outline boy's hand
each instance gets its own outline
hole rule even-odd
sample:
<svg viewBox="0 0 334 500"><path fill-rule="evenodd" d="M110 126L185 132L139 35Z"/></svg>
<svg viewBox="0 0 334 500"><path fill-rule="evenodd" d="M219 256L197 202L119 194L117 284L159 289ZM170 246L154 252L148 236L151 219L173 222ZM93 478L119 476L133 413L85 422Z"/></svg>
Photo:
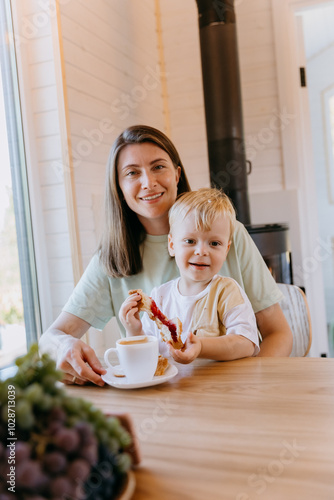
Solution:
<svg viewBox="0 0 334 500"><path fill-rule="evenodd" d="M170 343L168 343L169 352L175 361L179 363L186 364L190 363L194 360L200 355L201 351L201 340L195 336L191 331L187 338L184 346L182 350L178 350L174 349Z"/></svg>
<svg viewBox="0 0 334 500"><path fill-rule="evenodd" d="M141 296L138 294L132 294L124 301L120 309L119 313L119 317L121 322L125 328L128 334L133 335L142 335L142 323L140 319L138 307L138 302L141 300Z"/></svg>

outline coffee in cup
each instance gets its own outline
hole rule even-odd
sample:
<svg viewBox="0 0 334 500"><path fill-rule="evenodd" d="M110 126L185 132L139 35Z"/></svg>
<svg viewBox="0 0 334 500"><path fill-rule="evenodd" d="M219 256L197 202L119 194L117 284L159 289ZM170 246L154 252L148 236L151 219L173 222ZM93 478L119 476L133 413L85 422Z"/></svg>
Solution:
<svg viewBox="0 0 334 500"><path fill-rule="evenodd" d="M159 351L158 339L154 336L150 336L142 335L142 336L123 338L116 341L116 348L109 348L104 355L104 359L108 367L113 367L109 360L109 356L111 352L115 352L118 356L120 365L129 383L138 383L152 380L157 366Z"/></svg>

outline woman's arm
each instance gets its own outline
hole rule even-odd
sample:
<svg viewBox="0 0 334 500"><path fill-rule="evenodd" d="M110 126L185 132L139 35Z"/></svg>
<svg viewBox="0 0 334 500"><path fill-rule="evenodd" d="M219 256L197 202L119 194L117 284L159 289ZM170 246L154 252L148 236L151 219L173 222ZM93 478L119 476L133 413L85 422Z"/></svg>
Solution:
<svg viewBox="0 0 334 500"><path fill-rule="evenodd" d="M100 375L106 372L99 361L93 349L83 342L80 339L89 328L90 324L76 316L63 311L55 321L41 337L39 344L41 353L47 352L57 361L57 368L64 372L64 377L63 382L68 383L75 383L82 385L89 381L103 387L104 383Z"/></svg>
<svg viewBox="0 0 334 500"><path fill-rule="evenodd" d="M229 265L230 276L235 278L242 286L251 302L254 309L258 327L262 337L261 350L258 356L289 356L292 349L292 334L284 315L278 303L283 297L276 283L252 239L245 228L241 223L237 223L235 234L233 238L233 243L227 258L227 262L230 257L230 267Z"/></svg>
<svg viewBox="0 0 334 500"><path fill-rule="evenodd" d="M282 356L282 357L290 355L292 349L293 341L292 333L288 323L279 304L277 303L255 314L258 328L262 337L262 342L260 346L260 351L258 356L277 357Z"/></svg>

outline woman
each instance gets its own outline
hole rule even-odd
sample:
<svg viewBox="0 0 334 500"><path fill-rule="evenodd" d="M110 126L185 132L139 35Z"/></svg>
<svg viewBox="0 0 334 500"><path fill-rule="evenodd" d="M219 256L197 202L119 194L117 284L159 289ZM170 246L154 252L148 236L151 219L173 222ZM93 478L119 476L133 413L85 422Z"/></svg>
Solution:
<svg viewBox="0 0 334 500"><path fill-rule="evenodd" d="M116 140L111 150L107 166L105 201L105 222L103 234L98 251L93 257L86 270L60 315L40 339L40 347L43 352L48 351L56 354L58 367L65 372L64 382L81 384L92 382L98 385L105 385L100 376L105 372L92 349L79 339L92 326L101 330L114 315L118 318L118 312L130 289L140 288L148 292L153 288L178 276L178 270L173 259L169 257L167 246L168 224L168 212L177 195L190 190L183 165L173 144L162 132L147 126L133 126L125 130ZM292 335L278 302L282 297L262 258L243 225L238 222L230 251L221 271L223 275L232 277L244 288L252 304L262 338L260 356L288 356L292 348ZM124 327L119 323L122 332Z"/></svg>

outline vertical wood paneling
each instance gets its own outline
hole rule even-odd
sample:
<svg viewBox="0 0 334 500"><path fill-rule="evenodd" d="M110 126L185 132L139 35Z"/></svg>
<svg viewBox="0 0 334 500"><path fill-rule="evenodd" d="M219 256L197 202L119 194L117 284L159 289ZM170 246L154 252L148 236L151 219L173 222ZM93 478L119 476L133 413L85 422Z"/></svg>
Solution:
<svg viewBox="0 0 334 500"><path fill-rule="evenodd" d="M249 177L249 189L251 193L256 193L272 191L279 191L284 188L283 179L283 167L282 163L280 127L282 123L280 117L282 112L279 108L276 72L276 66L272 20L271 4L269 0L254 0L251 4L247 2L239 2L236 7L237 19L237 26L244 115L244 123L247 157L252 161L253 169L252 173Z"/></svg>
<svg viewBox="0 0 334 500"><path fill-rule="evenodd" d="M29 129L24 136L34 139L27 150L34 150L34 156L35 162L31 164L30 168L38 170L38 175L33 176L40 182L36 192L40 192L44 234L38 238L44 238L48 269L39 269L41 281L48 276L48 283L43 283L43 288L50 294L51 310L51 316L58 314L68 295L68 290L73 289L73 279L72 270L68 266L70 254L69 235L65 197L65 193L61 171L57 166L61 166L61 142L58 115L57 87L55 73L55 66L51 28L52 12L45 7L46 3L36 0L25 0L19 2L17 8L19 15L17 21L17 42L21 44L22 50L25 58L23 71L28 73L24 75L25 88L22 94L22 106L25 106L25 98L30 102L26 106L26 112L29 108ZM57 267L66 269L61 278L59 274L54 272L54 264L57 260ZM40 230L35 221L34 234ZM46 297L41 296L42 308ZM48 317L48 323L44 327L48 326L53 317Z"/></svg>
<svg viewBox="0 0 334 500"><path fill-rule="evenodd" d="M178 149L193 189L209 184L209 180L203 95L201 70L196 1L186 0L181 3L176 0L161 0L162 23L167 79L171 126L171 137Z"/></svg>
<svg viewBox="0 0 334 500"><path fill-rule="evenodd" d="M159 128L163 128L161 91L155 16L153 1L135 2L128 0L122 2L76 0L64 4L61 8L61 15L71 134L75 168L75 181L78 198L79 221L83 256L83 260L86 264L96 247L98 230L95 226L94 212L100 210L95 201L99 194L102 203L105 166L111 144L121 130L131 124L146 123ZM83 191L86 195L80 196Z"/></svg>
<svg viewBox="0 0 334 500"><path fill-rule="evenodd" d="M77 284L81 277L83 270L80 238L78 224L78 215L75 186L74 181L74 171L72 153L72 143L70 135L69 115L68 111L67 88L63 50L63 38L61 28L61 21L60 17L59 4L55 2L49 4L54 6L56 10L55 18L51 21L53 42L58 105L58 114L61 134L61 139L62 163L67 166L63 170L63 175L69 233L74 283Z"/></svg>

